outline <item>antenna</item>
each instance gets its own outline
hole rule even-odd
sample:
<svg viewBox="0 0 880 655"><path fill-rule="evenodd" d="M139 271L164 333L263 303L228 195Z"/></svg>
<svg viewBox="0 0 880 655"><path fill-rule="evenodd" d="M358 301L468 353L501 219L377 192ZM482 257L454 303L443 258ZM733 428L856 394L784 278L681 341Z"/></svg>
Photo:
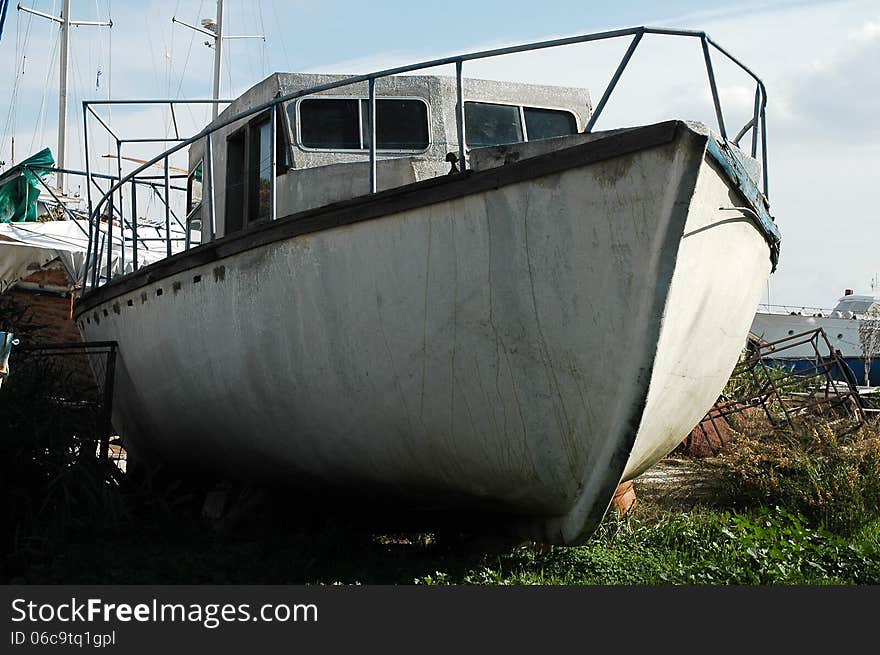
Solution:
<svg viewBox="0 0 880 655"><path fill-rule="evenodd" d="M258 38L266 41L265 35L224 35L223 30L223 0L217 0L217 16L216 20L209 18L200 20L202 27L191 25L172 16L172 23L177 23L201 33L209 36L211 40L205 42L206 46L214 48L213 100L218 100L220 96L221 60L223 41L229 39L249 39ZM212 103L212 121L218 117L218 103Z"/></svg>
<svg viewBox="0 0 880 655"><path fill-rule="evenodd" d="M60 62L59 97L58 146L56 156L56 168L65 169L67 108L68 66L70 47L69 34L70 26L106 26L112 28L112 20L104 21L75 21L70 19L70 8L71 0L63 0L61 16L59 17L22 6L18 4L17 9L59 23L61 32ZM60 190L64 193L64 176L63 172L56 172L57 183Z"/></svg>

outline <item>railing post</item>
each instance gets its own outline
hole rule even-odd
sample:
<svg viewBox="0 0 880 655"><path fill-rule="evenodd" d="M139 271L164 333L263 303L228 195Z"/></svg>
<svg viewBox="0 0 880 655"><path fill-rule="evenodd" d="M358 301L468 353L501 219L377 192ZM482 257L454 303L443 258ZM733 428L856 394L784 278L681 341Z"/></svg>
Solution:
<svg viewBox="0 0 880 655"><path fill-rule="evenodd" d="M704 34L701 39L701 43L702 47L714 105L717 119L721 136L726 142L727 138L720 101L718 94L715 77L710 55L707 38Z"/></svg>
<svg viewBox="0 0 880 655"><path fill-rule="evenodd" d="M137 214L137 191L135 178L132 178L131 183L131 205L132 221L131 225L132 233L132 245L133 253L132 258L133 270L137 271L139 267L138 252L138 240L137 223L138 219Z"/></svg>
<svg viewBox="0 0 880 655"><path fill-rule="evenodd" d="M190 249L191 245L191 235L190 237L192 218L191 213L187 212L184 218L184 250L186 251Z"/></svg>
<svg viewBox="0 0 880 655"><path fill-rule="evenodd" d="M751 144L751 157L756 160L757 150L758 135L760 116L760 101L761 97L760 90L760 85L756 84L753 118L753 122Z"/></svg>
<svg viewBox="0 0 880 655"><path fill-rule="evenodd" d="M88 132L88 122L87 113L88 105L87 101L83 101L83 137L85 153L86 182L88 219L88 240L87 249L83 265L82 287L80 293L80 298L84 294L88 279L89 261L93 254L92 244L93 230L93 211L91 189L91 177L89 157Z"/></svg>
<svg viewBox="0 0 880 655"><path fill-rule="evenodd" d="M101 232L100 241L100 245L98 249L99 256L96 261L95 272L96 278L93 283L93 289L100 285L100 269L104 251L104 246L106 239L106 234Z"/></svg>
<svg viewBox="0 0 880 655"><path fill-rule="evenodd" d="M369 82L370 125L370 144L369 161L370 171L369 175L370 189L370 193L375 193L377 190L377 172L376 149L377 139L376 128L377 124L375 87L376 79L370 77Z"/></svg>
<svg viewBox="0 0 880 655"><path fill-rule="evenodd" d="M206 136L205 157L204 185L203 196L207 196L207 212L208 234L209 240L213 241L215 237L215 215L214 192L213 164L212 145L212 133L209 132ZM204 223L202 228L204 231Z"/></svg>
<svg viewBox="0 0 880 655"><path fill-rule="evenodd" d="M765 197L769 198L768 182L769 178L768 167L766 129L766 96L762 95L761 122L762 165L764 193Z"/></svg>
<svg viewBox="0 0 880 655"><path fill-rule="evenodd" d="M463 62L460 60L456 60L456 107L457 135L459 143L459 170L463 173L467 168L465 152L466 154L464 107L462 68Z"/></svg>
<svg viewBox="0 0 880 655"><path fill-rule="evenodd" d="M596 108L592 114L584 131L586 133L591 132L595 124L607 103L611 94L623 73L644 34L644 31L639 31L634 36L628 48L616 70Z"/></svg>
<svg viewBox="0 0 880 655"><path fill-rule="evenodd" d="M112 281L112 262L113 234L113 224L114 220L113 216L114 212L114 194L111 192L108 199L109 207L107 242L107 255L106 274L107 282Z"/></svg>
<svg viewBox="0 0 880 655"><path fill-rule="evenodd" d="M120 274L125 275L125 230L123 185L121 184L122 178L122 169L121 142L117 139L116 143L117 147L117 166L119 189L118 187L119 201L118 211L120 218L121 246L120 257ZM112 219L112 211L111 213L111 221Z"/></svg>
<svg viewBox="0 0 880 655"><path fill-rule="evenodd" d="M100 200L95 208L94 217L94 223L95 227L94 234L94 247L93 252L94 254L91 265L91 284L92 288L96 288L98 273L100 256L102 252L100 245L101 236L100 235L100 209L104 201Z"/></svg>
<svg viewBox="0 0 880 655"><path fill-rule="evenodd" d="M169 258L172 254L171 249L170 220L170 190L169 167L169 159L167 154L164 159L164 170L165 212L166 246L166 254Z"/></svg>
<svg viewBox="0 0 880 655"><path fill-rule="evenodd" d="M275 221L277 217L276 183L277 161L277 103L271 107L271 116L270 139L271 143L270 150L270 221Z"/></svg>

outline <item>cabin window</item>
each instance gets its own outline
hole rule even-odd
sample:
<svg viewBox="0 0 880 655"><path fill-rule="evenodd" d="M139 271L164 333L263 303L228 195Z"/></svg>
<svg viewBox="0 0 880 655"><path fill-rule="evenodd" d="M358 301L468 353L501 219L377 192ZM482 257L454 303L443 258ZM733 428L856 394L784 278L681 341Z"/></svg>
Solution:
<svg viewBox="0 0 880 655"><path fill-rule="evenodd" d="M300 144L304 147L326 150L368 150L370 145L370 103L367 99L347 98L309 98L298 103ZM427 104L423 100L412 98L381 98L376 100L377 108L377 149L389 151L421 151L426 149L430 142Z"/></svg>
<svg viewBox="0 0 880 655"><path fill-rule="evenodd" d="M248 195L250 203L249 215L253 221L265 220L269 218L270 206L272 152L271 151L271 121L267 119L253 126L250 130L251 141L250 152L249 181L250 185Z"/></svg>
<svg viewBox="0 0 880 655"><path fill-rule="evenodd" d="M482 147L537 140L578 133L577 118L572 112L565 110L550 109L493 103L468 101L464 103L466 134L466 140L469 147Z"/></svg>
<svg viewBox="0 0 880 655"><path fill-rule="evenodd" d="M523 109L527 139L531 141L574 134L578 132L576 118L570 111L525 107Z"/></svg>
<svg viewBox="0 0 880 655"><path fill-rule="evenodd" d="M377 148L381 150L425 150L429 144L429 135L427 106L424 102L414 99L377 99ZM369 100L361 100L361 107L363 148L368 149L370 145L371 131L371 110Z"/></svg>
<svg viewBox="0 0 880 655"><path fill-rule="evenodd" d="M471 147L480 147L500 145L524 141L519 107L515 106L480 102L465 102L464 107L467 145Z"/></svg>
<svg viewBox="0 0 880 655"><path fill-rule="evenodd" d="M339 150L353 150L362 148L358 99L339 99L325 100L309 99L300 102L300 143L306 147Z"/></svg>
<svg viewBox="0 0 880 655"><path fill-rule="evenodd" d="M270 200L272 168L271 161L271 114L265 112L227 138L226 163L224 234L230 234L252 223L269 219L271 209ZM276 163L274 175L283 174L289 167L289 155L285 128L280 112L276 133Z"/></svg>

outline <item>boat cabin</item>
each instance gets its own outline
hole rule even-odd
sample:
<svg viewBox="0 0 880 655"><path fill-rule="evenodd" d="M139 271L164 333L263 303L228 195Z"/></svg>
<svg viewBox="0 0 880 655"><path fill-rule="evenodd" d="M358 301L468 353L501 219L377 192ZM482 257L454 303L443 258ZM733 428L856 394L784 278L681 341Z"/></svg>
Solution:
<svg viewBox="0 0 880 655"><path fill-rule="evenodd" d="M840 298L831 315L834 317L857 318L868 316L875 317L880 317L880 297L865 295L858 295L850 294Z"/></svg>
<svg viewBox="0 0 880 655"><path fill-rule="evenodd" d="M276 115L276 167L271 171L271 115L269 111L234 122L214 132L212 139L216 239L270 219L270 176L276 176L277 218L369 193L370 107L367 81L288 101ZM459 150L456 116L456 79L451 77L406 75L379 79L376 84L377 126L377 190L384 190L446 174L455 168ZM589 92L584 89L467 79L463 81L466 150L573 135L584 130L592 110ZM219 116L215 124L279 96L345 79L339 75L275 73L237 98ZM194 240L198 240L203 217L202 196L205 144L202 140L190 146L187 191L187 217Z"/></svg>

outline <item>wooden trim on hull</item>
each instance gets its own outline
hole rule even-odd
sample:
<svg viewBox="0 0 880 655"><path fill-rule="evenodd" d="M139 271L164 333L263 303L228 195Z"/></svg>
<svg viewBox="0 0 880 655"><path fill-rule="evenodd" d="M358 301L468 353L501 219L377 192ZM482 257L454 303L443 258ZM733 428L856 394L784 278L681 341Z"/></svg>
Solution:
<svg viewBox="0 0 880 655"><path fill-rule="evenodd" d="M99 305L165 278L236 254L290 238L383 217L415 208L443 202L644 150L673 142L681 130L693 131L682 121L674 120L643 127L620 130L590 142L483 171L473 171L435 178L301 212L236 233L172 256L117 279L88 293L76 302L74 312L76 318ZM709 136L698 135L705 140Z"/></svg>

